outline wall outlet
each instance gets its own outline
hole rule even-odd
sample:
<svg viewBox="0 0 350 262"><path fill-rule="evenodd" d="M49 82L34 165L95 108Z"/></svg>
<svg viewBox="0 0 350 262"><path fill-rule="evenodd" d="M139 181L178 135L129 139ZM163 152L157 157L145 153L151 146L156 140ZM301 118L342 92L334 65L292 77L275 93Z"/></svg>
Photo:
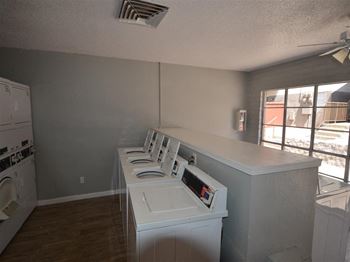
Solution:
<svg viewBox="0 0 350 262"><path fill-rule="evenodd" d="M80 184L84 184L85 182L85 178L86 177L82 176L80 178Z"/></svg>
<svg viewBox="0 0 350 262"><path fill-rule="evenodd" d="M188 162L189 162L190 165L197 165L197 157L196 153L192 153L190 157Z"/></svg>

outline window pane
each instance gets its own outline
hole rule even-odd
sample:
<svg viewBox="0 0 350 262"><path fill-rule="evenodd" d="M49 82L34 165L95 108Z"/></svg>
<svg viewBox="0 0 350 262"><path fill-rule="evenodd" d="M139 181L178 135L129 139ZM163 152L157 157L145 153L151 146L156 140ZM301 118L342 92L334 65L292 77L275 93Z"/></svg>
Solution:
<svg viewBox="0 0 350 262"><path fill-rule="evenodd" d="M274 148L272 149L277 149L281 150L281 145L278 145L270 143L263 142L261 145L265 147Z"/></svg>
<svg viewBox="0 0 350 262"><path fill-rule="evenodd" d="M270 108L265 108L264 110L264 114L263 121L264 119L264 124L273 125L283 125L284 109L285 108L277 108L274 107Z"/></svg>
<svg viewBox="0 0 350 262"><path fill-rule="evenodd" d="M301 147L305 148L309 148L310 146L311 129L299 128L290 127L286 127L285 142L285 144Z"/></svg>
<svg viewBox="0 0 350 262"><path fill-rule="evenodd" d="M312 124L312 108L289 108L288 110L287 108L287 113L286 117L287 117L286 121L286 125L288 126L305 127L311 128Z"/></svg>
<svg viewBox="0 0 350 262"><path fill-rule="evenodd" d="M347 149L349 134L346 132L336 132L325 130L316 130L315 133L314 148L321 151L330 152L340 154L347 155Z"/></svg>
<svg viewBox="0 0 350 262"><path fill-rule="evenodd" d="M263 128L263 140L280 143L282 143L282 133L283 127L277 126L272 126L264 125Z"/></svg>
<svg viewBox="0 0 350 262"><path fill-rule="evenodd" d="M309 87L293 88L288 89L288 94L287 107L311 107L313 106L314 86L307 86Z"/></svg>
<svg viewBox="0 0 350 262"><path fill-rule="evenodd" d="M321 85L318 87L318 91L317 106L335 106L339 107L340 106L347 107L348 102L350 99L350 83L348 83L344 82L344 83Z"/></svg>
<svg viewBox="0 0 350 262"><path fill-rule="evenodd" d="M317 108L316 116L316 120L315 127L321 129L328 129L332 130L349 131L350 122L350 118L348 116L348 109L346 108L336 108L332 107L334 108Z"/></svg>
<svg viewBox="0 0 350 262"><path fill-rule="evenodd" d="M275 106L279 107L284 106L284 101L285 89L276 89L274 90L269 90L265 91L265 98L264 105L265 107L268 105L271 107Z"/></svg>
<svg viewBox="0 0 350 262"><path fill-rule="evenodd" d="M345 162L346 164L345 158L338 157L330 155L325 154L317 153L314 152L312 156L317 158L322 159L322 163L319 169L319 172L328 175L343 179L344 178L345 166Z"/></svg>
<svg viewBox="0 0 350 262"><path fill-rule="evenodd" d="M303 155L308 156L309 156L309 151L304 150L290 147L285 146L284 149L284 151L294 153Z"/></svg>

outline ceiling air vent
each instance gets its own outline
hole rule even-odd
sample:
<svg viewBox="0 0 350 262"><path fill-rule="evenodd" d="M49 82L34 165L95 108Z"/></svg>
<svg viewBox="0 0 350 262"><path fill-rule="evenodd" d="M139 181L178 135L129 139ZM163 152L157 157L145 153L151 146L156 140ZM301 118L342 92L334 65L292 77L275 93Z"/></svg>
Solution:
<svg viewBox="0 0 350 262"><path fill-rule="evenodd" d="M168 7L153 3L137 0L123 0L121 4L119 15L119 21L129 23L148 26L157 27L167 12L169 8Z"/></svg>

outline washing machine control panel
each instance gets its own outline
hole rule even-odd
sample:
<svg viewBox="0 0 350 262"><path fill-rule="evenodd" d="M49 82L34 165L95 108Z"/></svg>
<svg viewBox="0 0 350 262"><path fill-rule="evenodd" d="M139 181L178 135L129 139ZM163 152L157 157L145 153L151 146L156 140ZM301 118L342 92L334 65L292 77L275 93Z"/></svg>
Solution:
<svg viewBox="0 0 350 262"><path fill-rule="evenodd" d="M212 204L214 195L215 193L213 189L194 174L189 170L185 169L182 179L182 181L207 207L210 208Z"/></svg>
<svg viewBox="0 0 350 262"><path fill-rule="evenodd" d="M18 150L11 154L8 154L4 157L0 157L0 173L14 166L19 163L23 160L34 154L34 147L32 146L26 146L26 147L20 150Z"/></svg>

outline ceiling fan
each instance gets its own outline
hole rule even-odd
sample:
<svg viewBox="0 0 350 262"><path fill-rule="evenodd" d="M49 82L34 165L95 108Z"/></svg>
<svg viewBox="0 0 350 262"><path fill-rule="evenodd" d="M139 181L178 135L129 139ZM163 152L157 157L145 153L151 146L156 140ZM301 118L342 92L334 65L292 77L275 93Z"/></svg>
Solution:
<svg viewBox="0 0 350 262"><path fill-rule="evenodd" d="M350 60L350 54L349 56L350 50L350 38L347 33L346 31L340 34L340 40L336 42L324 43L315 44L299 45L298 47L320 46L326 45L331 46L329 45L334 45L334 47L330 50L326 52L319 55L320 56L332 55L336 60L343 64L348 56ZM350 28L350 26L346 26L346 28Z"/></svg>

